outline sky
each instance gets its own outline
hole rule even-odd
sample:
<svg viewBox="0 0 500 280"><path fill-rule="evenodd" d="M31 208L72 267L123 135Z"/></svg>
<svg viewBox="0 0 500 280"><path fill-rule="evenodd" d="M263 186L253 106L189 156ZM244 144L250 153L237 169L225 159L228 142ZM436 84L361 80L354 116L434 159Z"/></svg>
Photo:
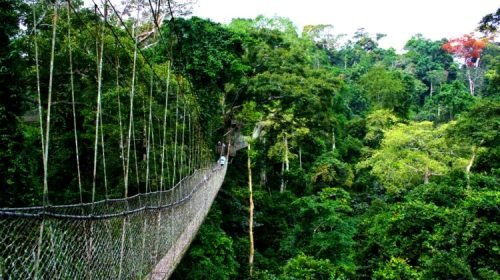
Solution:
<svg viewBox="0 0 500 280"><path fill-rule="evenodd" d="M482 17L497 10L500 6L500 2L495 0L378 0L199 0L193 7L193 15L222 23L229 23L232 18L254 18L259 15L270 17L277 16L289 18L301 30L304 25L313 24L333 24L335 33L352 35L358 28L363 28L371 34L382 33L388 36L380 40L380 45L385 48L392 47L399 51L403 49L405 43L414 35L420 33L426 38L437 40L443 38L454 38L474 31Z"/></svg>

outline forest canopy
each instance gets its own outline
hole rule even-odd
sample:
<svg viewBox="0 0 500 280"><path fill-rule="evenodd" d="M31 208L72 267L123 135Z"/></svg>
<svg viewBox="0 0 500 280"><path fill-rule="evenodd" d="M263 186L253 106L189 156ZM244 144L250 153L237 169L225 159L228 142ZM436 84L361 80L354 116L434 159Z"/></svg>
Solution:
<svg viewBox="0 0 500 280"><path fill-rule="evenodd" d="M236 19L226 25L187 15L185 6L175 6L138 21L111 11L111 7L85 8L82 4L54 1L33 4L22 0L3 0L0 9L0 207L67 204L113 198L163 189L163 156L171 163L164 168L168 186L204 164L201 154L214 163L219 153L216 142L243 139L247 145L230 158L225 182L200 232L172 277L182 279L500 279L499 213L500 139L500 45L491 37L498 32L498 11L477 20L483 35L466 33L462 37L432 40L418 34L407 40L404 54L379 47L381 37L361 29L345 41L328 25L307 25L301 33L286 17ZM48 117L46 100L52 93L51 138L39 133L49 128L38 116ZM52 142L46 159L43 153L48 138ZM96 113L95 101L101 91L102 103ZM135 99L128 99L130 90L135 91ZM58 18L47 12L58 9ZM132 153L126 157L127 140ZM250 196L256 208L248 206ZM44 175L50 183L46 191Z"/></svg>

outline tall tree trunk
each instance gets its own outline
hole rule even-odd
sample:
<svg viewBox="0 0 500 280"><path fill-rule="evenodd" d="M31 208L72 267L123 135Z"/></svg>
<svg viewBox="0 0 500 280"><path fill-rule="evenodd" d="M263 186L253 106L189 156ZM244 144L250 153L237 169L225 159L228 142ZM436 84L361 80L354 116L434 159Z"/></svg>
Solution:
<svg viewBox="0 0 500 280"><path fill-rule="evenodd" d="M468 69L466 71L469 84L469 88L471 96L474 96L475 87L471 72L470 68L466 68Z"/></svg>
<svg viewBox="0 0 500 280"><path fill-rule="evenodd" d="M466 174L467 188L470 188L470 172L471 168L473 165L476 155L476 150L477 149L473 148L473 153L471 158L467 166L466 167Z"/></svg>
<svg viewBox="0 0 500 280"><path fill-rule="evenodd" d="M260 185L262 186L266 186L267 184L267 176L265 168L261 168L260 175Z"/></svg>
<svg viewBox="0 0 500 280"><path fill-rule="evenodd" d="M286 135L284 138L284 145L285 149L284 153L284 160L282 163L282 177L281 182L280 193L284 193L283 192L286 188L286 181L284 178L284 173L289 170L289 166L288 149L288 143Z"/></svg>
<svg viewBox="0 0 500 280"><path fill-rule="evenodd" d="M284 162L282 162L282 167L281 180L280 193L284 193L283 192L285 188L284 175Z"/></svg>
<svg viewBox="0 0 500 280"><path fill-rule="evenodd" d="M424 179L424 184L428 184L429 183L429 179L431 174L428 168L428 167L425 168Z"/></svg>
<svg viewBox="0 0 500 280"><path fill-rule="evenodd" d="M467 188L470 188L470 171L474 163L477 153L477 151L478 147L474 146L472 148L472 156L468 164L465 169L466 173ZM481 145L484 141L485 140L481 140L479 145Z"/></svg>
<svg viewBox="0 0 500 280"><path fill-rule="evenodd" d="M431 99L433 95L433 83L434 82L430 81L430 95Z"/></svg>
<svg viewBox="0 0 500 280"><path fill-rule="evenodd" d="M251 168L251 158L250 156L251 146L249 142L248 147L248 156L247 154L248 162L248 179L249 201L249 238L250 242L249 257L249 274L251 278L253 274L254 251L253 225L254 206L253 199L252 175Z"/></svg>
<svg viewBox="0 0 500 280"><path fill-rule="evenodd" d="M301 170L302 168L302 155L301 146L299 146L299 166Z"/></svg>
<svg viewBox="0 0 500 280"><path fill-rule="evenodd" d="M335 132L335 128L332 128L332 150L333 152L336 148L336 141Z"/></svg>
<svg viewBox="0 0 500 280"><path fill-rule="evenodd" d="M285 149L285 170L288 171L289 171L289 165L288 148L288 141L286 135L284 139Z"/></svg>

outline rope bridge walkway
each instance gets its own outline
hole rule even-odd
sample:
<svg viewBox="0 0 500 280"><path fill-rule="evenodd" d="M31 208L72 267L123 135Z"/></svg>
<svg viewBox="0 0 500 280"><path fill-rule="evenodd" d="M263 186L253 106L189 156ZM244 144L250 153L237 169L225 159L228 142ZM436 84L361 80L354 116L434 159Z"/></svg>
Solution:
<svg viewBox="0 0 500 280"><path fill-rule="evenodd" d="M46 207L35 207L0 209L0 227L2 231L0 238L0 279L164 279L171 274L196 234L210 207L224 179L227 166L198 170L182 180L173 188L166 191L141 194L125 199L112 199L93 203Z"/></svg>
<svg viewBox="0 0 500 280"><path fill-rule="evenodd" d="M216 135L207 123L210 119L199 107L200 102L186 78L175 71L168 45L160 26L166 10L173 16L169 1L155 0L133 2L120 13L110 0L91 0L94 6L86 9L79 1L62 0L48 1L30 1L31 15L26 19L25 44L26 63L32 63L27 73L29 84L23 94L35 101L27 111L34 113L23 125L29 129L28 154L41 156L25 170L33 170L30 183L11 186L9 192L25 205L42 204L34 207L0 208L0 279L163 279L169 277L184 254L206 216L225 177L227 166L213 166L214 154L211 143ZM13 206L0 198L1 207ZM144 17L151 10L152 17Z"/></svg>

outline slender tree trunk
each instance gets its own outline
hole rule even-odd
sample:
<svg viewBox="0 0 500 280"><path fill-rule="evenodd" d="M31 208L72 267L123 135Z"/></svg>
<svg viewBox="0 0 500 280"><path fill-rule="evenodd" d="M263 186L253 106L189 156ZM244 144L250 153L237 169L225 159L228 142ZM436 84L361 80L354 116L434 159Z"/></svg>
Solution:
<svg viewBox="0 0 500 280"><path fill-rule="evenodd" d="M288 149L288 143L286 135L284 138L284 143L285 151L284 160L282 163L282 177L281 182L280 193L284 193L283 192L286 188L286 181L284 178L284 173L289 170L289 166Z"/></svg>
<svg viewBox="0 0 500 280"><path fill-rule="evenodd" d="M466 173L467 188L471 187L470 186L470 172L475 160L477 153L477 148L478 147L474 146L472 148L472 156L468 164L465 169ZM480 145L485 141L481 140L480 143Z"/></svg>
<svg viewBox="0 0 500 280"><path fill-rule="evenodd" d="M248 147L248 156L247 154L248 162L248 179L249 201L249 238L250 242L249 255L249 274L251 278L253 274L254 249L253 226L253 216L254 212L253 193L252 180L251 163L251 158L250 156L251 146L249 142Z"/></svg>
<svg viewBox="0 0 500 280"><path fill-rule="evenodd" d="M285 170L288 171L289 169L289 165L288 148L288 142L287 137L284 138L285 148Z"/></svg>
<svg viewBox="0 0 500 280"><path fill-rule="evenodd" d="M424 184L428 184L429 182L430 175L431 175L429 170L427 166L425 169L424 178Z"/></svg>
<svg viewBox="0 0 500 280"><path fill-rule="evenodd" d="M431 80L430 82L430 95L431 99L433 95L433 84Z"/></svg>
<svg viewBox="0 0 500 280"><path fill-rule="evenodd" d="M284 176L284 162L282 162L282 167L281 180L280 193L283 193L285 187Z"/></svg>
<svg viewBox="0 0 500 280"><path fill-rule="evenodd" d="M299 166L301 170L302 168L302 157L301 146L299 146Z"/></svg>
<svg viewBox="0 0 500 280"><path fill-rule="evenodd" d="M473 165L476 155L476 150L474 147L472 156L467 166L466 167L466 174L467 188L470 188L470 172L471 168Z"/></svg>
<svg viewBox="0 0 500 280"><path fill-rule="evenodd" d="M260 185L262 186L266 186L267 184L267 176L265 168L261 168L260 175Z"/></svg>
<svg viewBox="0 0 500 280"><path fill-rule="evenodd" d="M333 152L336 148L336 141L335 132L335 128L332 128L332 150Z"/></svg>
<svg viewBox="0 0 500 280"><path fill-rule="evenodd" d="M466 71L469 84L469 88L471 96L474 96L475 87L470 68L469 69L468 67Z"/></svg>

